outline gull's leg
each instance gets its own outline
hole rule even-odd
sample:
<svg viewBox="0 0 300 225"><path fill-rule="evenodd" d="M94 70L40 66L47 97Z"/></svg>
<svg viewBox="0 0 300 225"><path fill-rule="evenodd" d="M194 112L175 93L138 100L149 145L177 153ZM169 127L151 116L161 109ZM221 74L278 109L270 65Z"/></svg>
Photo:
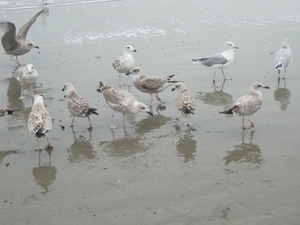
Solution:
<svg viewBox="0 0 300 225"><path fill-rule="evenodd" d="M188 123L185 123L185 126L186 124L189 128L192 124L190 121L190 115L188 115Z"/></svg>
<svg viewBox="0 0 300 225"><path fill-rule="evenodd" d="M286 75L286 69L285 67L284 76L281 78L284 80L288 78Z"/></svg>
<svg viewBox="0 0 300 225"><path fill-rule="evenodd" d="M132 84L130 82L130 76L128 76L128 82L127 86L130 87L132 87Z"/></svg>
<svg viewBox="0 0 300 225"><path fill-rule="evenodd" d="M17 56L16 55L16 60L13 59L14 55L13 57L12 55L10 59L18 64L18 66L22 66L21 65L19 61Z"/></svg>
<svg viewBox="0 0 300 225"><path fill-rule="evenodd" d="M251 124L250 127L254 127L254 124L252 120L251 122L249 115L248 117L248 122L252 123Z"/></svg>
<svg viewBox="0 0 300 225"><path fill-rule="evenodd" d="M126 115L127 114L123 113L123 126L126 127L126 126L130 127L130 125L126 124Z"/></svg>
<svg viewBox="0 0 300 225"><path fill-rule="evenodd" d="M36 149L36 151L39 150L39 151L44 149L40 146L39 140L40 139L36 138L38 146Z"/></svg>
<svg viewBox="0 0 300 225"><path fill-rule="evenodd" d="M215 70L213 79L213 83L220 81L215 79L215 78L217 70Z"/></svg>
<svg viewBox="0 0 300 225"><path fill-rule="evenodd" d="M53 148L53 147L50 143L49 139L46 135L46 138L48 143L46 147L47 148Z"/></svg>
<svg viewBox="0 0 300 225"><path fill-rule="evenodd" d="M89 122L89 128L88 126L87 130L91 130L92 128L90 118L89 116L87 117Z"/></svg>
<svg viewBox="0 0 300 225"><path fill-rule="evenodd" d="M74 125L74 116L73 116L71 124L68 125L71 127L75 126Z"/></svg>
<svg viewBox="0 0 300 225"><path fill-rule="evenodd" d="M159 102L161 102L161 98L157 95L159 94L157 92L156 97Z"/></svg>
<svg viewBox="0 0 300 225"><path fill-rule="evenodd" d="M111 116L110 127L112 129L117 129L118 127L114 125L113 124L114 111L115 112L114 110Z"/></svg>
<svg viewBox="0 0 300 225"><path fill-rule="evenodd" d="M225 81L226 80L232 80L232 78L226 78L225 74L224 73L223 69L222 68L222 73Z"/></svg>
<svg viewBox="0 0 300 225"><path fill-rule="evenodd" d="M149 105L149 107L152 107L153 97L153 96L154 95L150 94L151 95L151 99Z"/></svg>
<svg viewBox="0 0 300 225"><path fill-rule="evenodd" d="M244 116L242 116L243 130L248 129L250 129L244 125Z"/></svg>

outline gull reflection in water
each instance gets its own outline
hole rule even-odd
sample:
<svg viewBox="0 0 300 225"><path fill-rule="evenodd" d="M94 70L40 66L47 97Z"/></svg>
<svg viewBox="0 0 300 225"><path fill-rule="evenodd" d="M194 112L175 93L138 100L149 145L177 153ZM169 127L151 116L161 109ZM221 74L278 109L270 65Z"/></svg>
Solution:
<svg viewBox="0 0 300 225"><path fill-rule="evenodd" d="M96 155L96 153L93 149L93 145L91 143L91 131L86 130L85 132L89 132L89 136L88 138L83 136L84 135L79 135L79 137L76 137L76 132L75 134L74 130L72 126L72 130L74 138L74 142L68 149L69 155L68 160L73 163L78 163L82 161L93 159Z"/></svg>
<svg viewBox="0 0 300 225"><path fill-rule="evenodd" d="M41 192L40 193L46 196L46 193L50 191L52 191L47 187L56 181L56 177L57 169L51 165L51 154L53 149L48 148L48 149L44 150L48 153L49 159L48 163L42 164L41 163L41 152L43 152L44 151L39 151L39 158L38 167L33 168L32 172L34 179L34 183L35 181L36 185L39 185L45 190Z"/></svg>
<svg viewBox="0 0 300 225"><path fill-rule="evenodd" d="M184 162L194 161L195 159L196 154L197 144L196 140L193 139L192 131L196 131L192 128L190 128L183 131L182 132L180 128L178 125L174 125L175 129L178 135L179 139L175 144L176 148L178 152L177 155L184 158Z"/></svg>
<svg viewBox="0 0 300 225"><path fill-rule="evenodd" d="M220 87L219 87L215 85L213 87L214 91L209 93L199 93L200 95L196 96L196 99L203 101L203 103L215 106L223 106L232 105L233 103L233 99L231 95L223 91L226 80L225 79Z"/></svg>
<svg viewBox="0 0 300 225"><path fill-rule="evenodd" d="M231 163L231 162L242 163L250 163L260 165L265 162L264 161L261 157L261 151L258 145L252 143L252 142L254 135L254 131L250 131L249 143L245 143L244 141L245 137L245 131L243 131L242 138L242 143L239 145L234 146L234 151L229 151L228 149L228 155L222 159L226 160L225 161L225 165L227 165Z"/></svg>
<svg viewBox="0 0 300 225"><path fill-rule="evenodd" d="M280 88L278 87L274 92L274 99L275 101L279 101L280 105L281 112L282 111L288 110L287 109L288 105L290 104L290 100L291 94L290 90L285 87L284 88Z"/></svg>
<svg viewBox="0 0 300 225"><path fill-rule="evenodd" d="M146 139L142 137L136 136L135 137L133 133L130 134L129 135L124 127L124 135L125 136L116 138L114 131L115 130L111 130L112 134L112 140L101 141L99 145L108 156L113 157L127 157L131 156L135 154L144 152L149 149L152 145L152 142L148 143Z"/></svg>

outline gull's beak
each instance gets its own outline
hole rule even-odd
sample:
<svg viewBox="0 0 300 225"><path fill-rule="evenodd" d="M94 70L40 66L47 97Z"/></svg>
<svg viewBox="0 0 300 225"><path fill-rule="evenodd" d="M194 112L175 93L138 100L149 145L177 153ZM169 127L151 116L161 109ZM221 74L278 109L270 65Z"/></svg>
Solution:
<svg viewBox="0 0 300 225"><path fill-rule="evenodd" d="M264 89L269 89L269 86L263 86Z"/></svg>
<svg viewBox="0 0 300 225"><path fill-rule="evenodd" d="M65 88L63 88L62 91L65 91Z"/></svg>
<svg viewBox="0 0 300 225"><path fill-rule="evenodd" d="M234 48L239 49L239 47L238 46L234 46Z"/></svg>
<svg viewBox="0 0 300 225"><path fill-rule="evenodd" d="M137 52L137 50L135 49L132 51Z"/></svg>
<svg viewBox="0 0 300 225"><path fill-rule="evenodd" d="M35 48L39 49L39 47L37 46L32 46Z"/></svg>
<svg viewBox="0 0 300 225"><path fill-rule="evenodd" d="M175 89L176 88L172 88L171 91L174 91Z"/></svg>
<svg viewBox="0 0 300 225"><path fill-rule="evenodd" d="M153 116L153 113L151 111L147 111L148 114L152 116Z"/></svg>
<svg viewBox="0 0 300 225"><path fill-rule="evenodd" d="M125 75L127 76L131 74L131 72L127 72Z"/></svg>

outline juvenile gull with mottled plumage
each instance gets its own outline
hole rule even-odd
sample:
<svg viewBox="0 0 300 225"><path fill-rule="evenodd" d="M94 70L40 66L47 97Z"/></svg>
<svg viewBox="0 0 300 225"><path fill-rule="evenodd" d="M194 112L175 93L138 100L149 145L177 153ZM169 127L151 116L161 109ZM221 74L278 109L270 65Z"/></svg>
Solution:
<svg viewBox="0 0 300 225"><path fill-rule="evenodd" d="M89 124L88 130L92 128L90 120L89 115L94 114L99 115L96 111L98 110L94 108L91 108L86 100L82 97L78 95L72 83L66 83L63 88L62 91L66 91L66 100L67 106L69 110L73 117L72 120L71 124L68 126L73 127L74 125L74 117L83 118L88 118Z"/></svg>
<svg viewBox="0 0 300 225"><path fill-rule="evenodd" d="M286 70L290 63L292 63L293 58L291 50L290 51L289 41L288 39L284 39L282 42L282 46L280 50L276 53L275 60L275 69L278 69L278 75L283 68L284 70L284 75L282 78L282 79L286 79L287 78L286 74ZM280 75L278 78L278 83L280 80Z"/></svg>
<svg viewBox="0 0 300 225"><path fill-rule="evenodd" d="M175 102L176 107L179 111L179 116L175 119L180 120L181 115L184 117L188 117L189 121L190 119L190 115L193 114L194 116L194 111L196 108L196 101L194 97L189 91L184 83L180 82L174 85L176 86L173 89L172 87L172 91L177 90L179 91L179 94ZM190 121L185 125L189 126L191 125Z"/></svg>
<svg viewBox="0 0 300 225"><path fill-rule="evenodd" d="M100 83L100 87L97 91L103 94L105 99L107 103L113 110L113 112L111 116L110 128L112 129L116 129L118 127L113 124L113 119L114 113L115 111L119 112L123 114L123 125L126 126L126 115L129 114L136 114L141 111L144 111L150 115L153 116L153 114L147 107L144 103L140 102L138 102L132 94L125 90L114 88L108 85L101 82Z"/></svg>
<svg viewBox="0 0 300 225"><path fill-rule="evenodd" d="M140 91L145 93L149 93L151 95L150 106L151 108L153 99L153 94L156 94L156 96L157 100L161 102L161 100L158 95L158 93L162 92L163 91L174 83L179 82L177 81L172 81L171 78L176 75L163 76L165 77L150 76L146 76L142 74L141 69L140 67L135 67L129 72L125 74L128 75L133 75L133 83L136 88Z"/></svg>
<svg viewBox="0 0 300 225"><path fill-rule="evenodd" d="M126 45L123 50L123 56L120 56L117 58L115 60L112 64L114 68L119 74L119 82L120 82L119 86L121 86L121 73L128 73L135 65L135 61L132 55L132 52L136 52L137 50L130 45ZM128 81L128 85L130 85L129 83Z"/></svg>
<svg viewBox="0 0 300 225"><path fill-rule="evenodd" d="M39 140L39 138L44 137L46 137L48 143L46 147L47 148L53 148L53 146L51 145L47 136L47 132L51 130L52 126L52 121L51 117L49 113L46 109L44 105L44 101L42 96L40 95L34 95L34 101L31 112L29 113L28 124L28 128L30 132L34 133L38 144L38 150L42 150L43 149L40 145Z"/></svg>
<svg viewBox="0 0 300 225"><path fill-rule="evenodd" d="M262 84L258 82L256 82L251 85L251 90L250 94L240 97L230 108L230 109L220 112L222 114L232 114L235 116L242 116L243 128L244 129L248 129L251 127L255 127L253 122L249 120L249 117L260 109L262 104L262 92L259 90L263 88L265 89L269 89L269 87ZM244 121L244 116L248 116L248 122L252 123L251 124L250 127L246 127L245 128Z"/></svg>
<svg viewBox="0 0 300 225"><path fill-rule="evenodd" d="M28 52L33 48L40 48L32 43L26 41L26 36L28 31L32 25L36 20L36 18L45 10L43 9L34 16L24 25L22 27L19 31L17 35L16 34L16 28L14 24L10 22L6 21L1 21L0 24L0 28L1 40L3 48L6 54L12 55L10 59L16 62L19 66L21 65L18 59L18 56L24 54ZM16 56L16 60L12 59L13 56Z"/></svg>
<svg viewBox="0 0 300 225"><path fill-rule="evenodd" d="M226 49L224 52L220 53L214 54L210 56L198 59L192 59L192 62L195 63L201 63L201 64L210 68L215 69L213 80L213 82L219 81L215 79L215 76L218 68L222 70L223 77L227 80L232 78L226 78L223 70L231 65L234 59L234 53L233 48L239 49L237 48L239 47L235 45L231 42L229 41L224 44L224 45Z"/></svg>
<svg viewBox="0 0 300 225"><path fill-rule="evenodd" d="M20 82L21 86L21 93L19 99L23 99L25 98L23 95L23 85L26 84L32 84L36 82L38 78L38 74L33 65L31 64L25 65L27 66L22 65L16 68L16 69L13 73L13 77L14 77ZM32 87L31 90L32 92Z"/></svg>

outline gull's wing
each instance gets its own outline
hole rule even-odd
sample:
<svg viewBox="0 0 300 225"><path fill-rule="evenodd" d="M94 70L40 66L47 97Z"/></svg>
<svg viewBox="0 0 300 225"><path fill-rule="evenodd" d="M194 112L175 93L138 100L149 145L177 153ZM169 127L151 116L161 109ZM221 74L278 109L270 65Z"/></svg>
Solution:
<svg viewBox="0 0 300 225"><path fill-rule="evenodd" d="M45 10L43 9L34 16L25 24L23 26L19 31L17 35L17 39L20 40L21 40L25 41L26 37L28 31L32 25L36 20L36 18Z"/></svg>
<svg viewBox="0 0 300 225"><path fill-rule="evenodd" d="M7 52L16 48L19 44L16 40L16 28L14 24L10 22L3 21L1 22L0 23L0 31L2 35L0 36L2 36L1 40L4 50Z"/></svg>

